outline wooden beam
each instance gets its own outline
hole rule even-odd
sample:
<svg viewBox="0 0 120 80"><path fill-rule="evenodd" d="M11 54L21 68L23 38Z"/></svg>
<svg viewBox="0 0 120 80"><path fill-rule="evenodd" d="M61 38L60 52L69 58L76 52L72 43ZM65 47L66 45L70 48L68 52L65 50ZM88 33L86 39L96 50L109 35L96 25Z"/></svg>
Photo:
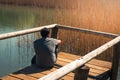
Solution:
<svg viewBox="0 0 120 80"><path fill-rule="evenodd" d="M53 38L57 38L58 28L59 27L55 27L52 29L51 36Z"/></svg>
<svg viewBox="0 0 120 80"><path fill-rule="evenodd" d="M44 28L54 28L54 27L66 29L69 29L72 30L70 29L80 31L84 33L88 33L92 34L99 35L112 38L118 37L120 35L115 34L102 32L98 31L90 30L81 28L77 28L68 26L53 24L50 25L44 26L43 26L35 28L24 30L14 32L2 34L0 36L0 40L13 37L27 34L37 32ZM53 34L52 33L52 35L53 35Z"/></svg>
<svg viewBox="0 0 120 80"><path fill-rule="evenodd" d="M52 80L56 80L64 76L77 68L80 67L94 58L109 48L114 45L118 43L119 41L120 43L120 36L110 41L98 48L94 50L82 57L70 63L65 66L64 66L61 68L53 72L52 73L45 76L39 79L40 80L47 80L51 79Z"/></svg>
<svg viewBox="0 0 120 80"><path fill-rule="evenodd" d="M43 26L35 28L24 30L14 32L2 34L0 36L0 40L13 37L27 34L37 32L44 28L53 28L58 24L53 24L51 25Z"/></svg>
<svg viewBox="0 0 120 80"><path fill-rule="evenodd" d="M74 80L87 80L89 71L91 69L87 66L83 65L83 66L76 69L75 72Z"/></svg>
<svg viewBox="0 0 120 80"><path fill-rule="evenodd" d="M96 35L103 36L107 37L112 38L118 37L119 35L111 33L109 33L98 31L86 29L74 27L62 25L57 25L57 27L61 29L74 30L79 31L85 33L92 34Z"/></svg>
<svg viewBox="0 0 120 80"><path fill-rule="evenodd" d="M110 75L110 80L117 80L117 77L119 65L120 51L120 42L118 43L114 46L114 52L113 56L112 67Z"/></svg>

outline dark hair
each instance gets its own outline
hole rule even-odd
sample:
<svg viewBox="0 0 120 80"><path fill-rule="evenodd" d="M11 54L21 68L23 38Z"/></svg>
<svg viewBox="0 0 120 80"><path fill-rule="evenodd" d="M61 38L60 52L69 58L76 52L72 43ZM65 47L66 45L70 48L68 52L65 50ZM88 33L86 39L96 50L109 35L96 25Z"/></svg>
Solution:
<svg viewBox="0 0 120 80"><path fill-rule="evenodd" d="M45 38L48 37L50 30L47 28L45 28L41 30L41 36Z"/></svg>

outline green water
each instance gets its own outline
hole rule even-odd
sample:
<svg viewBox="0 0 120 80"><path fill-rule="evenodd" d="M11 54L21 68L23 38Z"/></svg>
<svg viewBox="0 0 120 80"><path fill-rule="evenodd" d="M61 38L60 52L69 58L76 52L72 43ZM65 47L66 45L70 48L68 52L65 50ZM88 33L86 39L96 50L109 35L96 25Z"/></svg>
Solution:
<svg viewBox="0 0 120 80"><path fill-rule="evenodd" d="M36 26L46 25L49 24L53 23L53 20L51 16L52 16L52 12L51 12L48 10L42 8L28 7L21 7L5 5L0 5L0 34L16 31L26 29L32 28ZM32 42L38 37L39 37L39 34L35 33L30 34L26 35L25 35L12 38L4 39L5 40L0 40L0 77L1 77L17 70L20 68L25 67L29 65L32 57L34 55L34 51ZM50 13L47 17L49 18L45 18L47 14L46 13Z"/></svg>

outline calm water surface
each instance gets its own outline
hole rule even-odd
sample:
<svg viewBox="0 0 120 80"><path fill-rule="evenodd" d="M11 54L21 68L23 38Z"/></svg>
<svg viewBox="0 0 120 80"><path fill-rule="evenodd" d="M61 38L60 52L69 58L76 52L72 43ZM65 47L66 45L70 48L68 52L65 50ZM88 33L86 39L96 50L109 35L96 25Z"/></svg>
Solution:
<svg viewBox="0 0 120 80"><path fill-rule="evenodd" d="M16 31L25 29L32 28L35 26L39 26L49 24L55 23L54 18L54 11L51 9L52 10L40 8L28 7L23 7L11 6L5 5L7 6L0 5L0 34ZM30 63L31 59L34 54L34 52L32 43L35 39L39 37L39 35L37 33L33 34L35 33L31 34L16 37L2 40L0 40L0 77L1 77L17 70L20 68L25 67L29 65L30 65ZM119 76L118 76L118 80L120 80L120 76ZM120 72L120 69L119 67L119 72Z"/></svg>
<svg viewBox="0 0 120 80"><path fill-rule="evenodd" d="M40 35L34 34L27 34L29 35L25 35L12 38L1 40L0 41L0 77L1 77L17 70L20 68L25 67L30 64L31 59L34 54L34 52L32 43L36 38L36 37ZM7 6L0 5L0 34L16 31L25 29L32 28L35 26L39 25L45 25L40 23L43 23L43 21L39 22L37 22L41 20L38 18L43 18L41 19L45 20L43 14L42 9L38 10L40 9L29 7L21 7L11 6L5 5ZM49 22L48 23L49 25Z"/></svg>

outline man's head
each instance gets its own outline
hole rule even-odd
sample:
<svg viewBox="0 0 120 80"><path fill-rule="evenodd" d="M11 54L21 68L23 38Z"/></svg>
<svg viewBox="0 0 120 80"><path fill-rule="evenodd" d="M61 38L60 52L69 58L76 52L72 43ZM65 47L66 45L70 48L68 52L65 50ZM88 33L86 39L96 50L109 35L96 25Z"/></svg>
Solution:
<svg viewBox="0 0 120 80"><path fill-rule="evenodd" d="M44 38L48 37L49 35L50 30L47 28L45 28L41 30L41 36Z"/></svg>

